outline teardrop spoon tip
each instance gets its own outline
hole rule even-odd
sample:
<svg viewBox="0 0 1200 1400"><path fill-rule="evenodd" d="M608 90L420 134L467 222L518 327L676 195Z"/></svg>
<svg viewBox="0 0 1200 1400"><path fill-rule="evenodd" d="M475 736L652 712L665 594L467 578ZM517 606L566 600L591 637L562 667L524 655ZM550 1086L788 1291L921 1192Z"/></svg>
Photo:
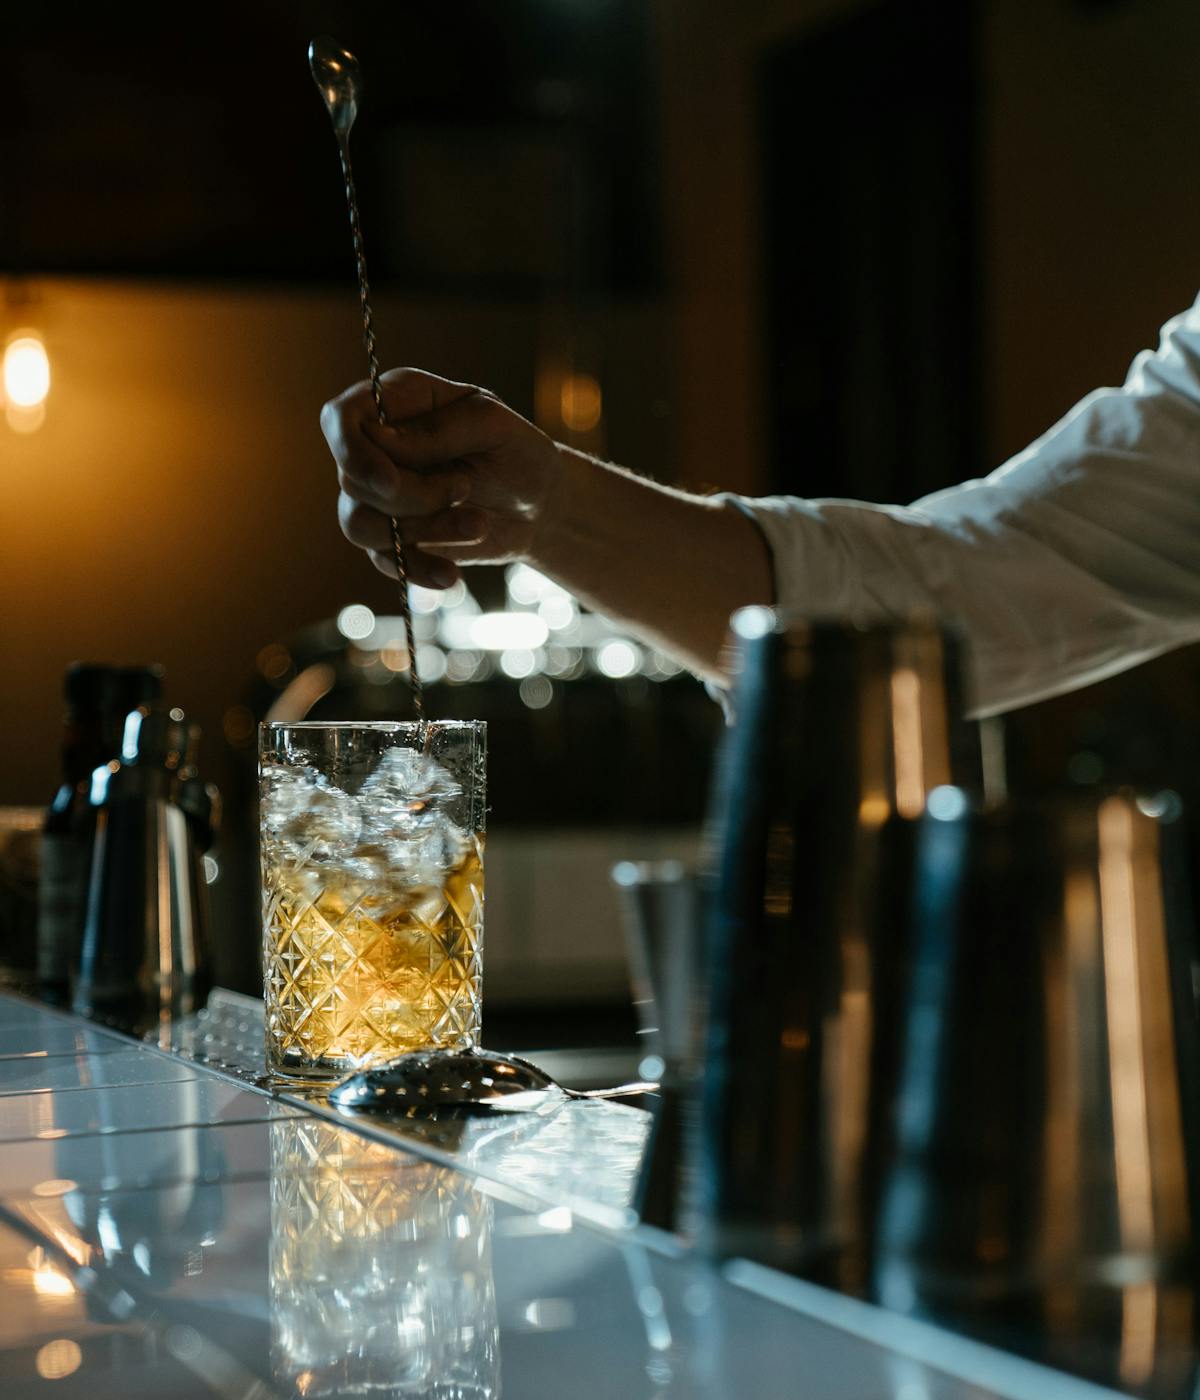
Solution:
<svg viewBox="0 0 1200 1400"><path fill-rule="evenodd" d="M328 35L320 35L311 41L308 52L310 71L331 118L336 133L343 140L347 138L356 119L361 88L361 73L356 57Z"/></svg>

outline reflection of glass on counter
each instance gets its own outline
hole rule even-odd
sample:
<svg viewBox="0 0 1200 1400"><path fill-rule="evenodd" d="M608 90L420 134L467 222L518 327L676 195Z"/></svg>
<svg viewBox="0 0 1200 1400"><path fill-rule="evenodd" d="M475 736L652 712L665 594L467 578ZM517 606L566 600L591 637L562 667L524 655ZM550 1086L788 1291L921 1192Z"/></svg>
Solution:
<svg viewBox="0 0 1200 1400"><path fill-rule="evenodd" d="M498 1326L491 1258L492 1202L459 1173L367 1141L326 1122L298 1119L272 1123L271 1244L272 1367L276 1383L305 1396L421 1396L425 1400L495 1400L500 1395Z"/></svg>

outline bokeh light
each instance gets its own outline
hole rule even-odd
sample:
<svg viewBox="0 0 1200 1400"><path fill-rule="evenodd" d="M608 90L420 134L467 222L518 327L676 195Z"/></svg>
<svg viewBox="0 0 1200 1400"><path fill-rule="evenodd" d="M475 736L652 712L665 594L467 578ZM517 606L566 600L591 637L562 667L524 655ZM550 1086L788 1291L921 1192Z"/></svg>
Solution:
<svg viewBox="0 0 1200 1400"><path fill-rule="evenodd" d="M523 704L534 710L541 710L550 705L554 697L553 683L544 675L538 674L522 679L519 688L519 697Z"/></svg>
<svg viewBox="0 0 1200 1400"><path fill-rule="evenodd" d="M375 629L376 621L375 614L368 606L360 604L350 604L341 610L337 618L337 626L342 635L351 641L362 641L369 637Z"/></svg>
<svg viewBox="0 0 1200 1400"><path fill-rule="evenodd" d="M600 384L594 376L584 373L574 373L564 377L560 392L560 414L565 427L574 432L590 432L599 424L602 414L603 398Z"/></svg>
<svg viewBox="0 0 1200 1400"><path fill-rule="evenodd" d="M37 1351L35 1364L38 1375L44 1379L55 1380L62 1379L76 1372L82 1363L82 1351L77 1342L68 1338L59 1338L46 1343Z"/></svg>
<svg viewBox="0 0 1200 1400"><path fill-rule="evenodd" d="M50 387L50 367L47 352L37 332L24 331L15 333L6 344L3 361L3 382L6 402L23 410L34 409L47 398Z"/></svg>
<svg viewBox="0 0 1200 1400"><path fill-rule="evenodd" d="M624 679L639 672L641 659L639 650L629 641L614 638L598 647L595 654L595 664L602 674L614 679Z"/></svg>

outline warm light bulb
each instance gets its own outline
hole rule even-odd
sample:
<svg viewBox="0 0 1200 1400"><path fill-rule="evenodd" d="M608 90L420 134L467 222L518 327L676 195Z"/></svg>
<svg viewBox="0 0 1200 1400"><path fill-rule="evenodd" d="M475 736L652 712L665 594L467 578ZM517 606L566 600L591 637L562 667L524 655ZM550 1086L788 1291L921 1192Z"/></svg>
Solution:
<svg viewBox="0 0 1200 1400"><path fill-rule="evenodd" d="M6 345L3 362L3 379L5 396L9 404L24 410L37 408L47 397L50 386L50 364L44 344L37 332L21 331L10 337Z"/></svg>

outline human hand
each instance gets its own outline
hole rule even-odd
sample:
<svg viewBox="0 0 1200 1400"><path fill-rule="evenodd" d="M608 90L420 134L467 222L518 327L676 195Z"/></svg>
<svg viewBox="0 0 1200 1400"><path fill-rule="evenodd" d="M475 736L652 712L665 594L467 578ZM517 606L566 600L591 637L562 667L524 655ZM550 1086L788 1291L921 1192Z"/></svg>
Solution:
<svg viewBox="0 0 1200 1400"><path fill-rule="evenodd" d="M540 520L561 476L559 450L552 440L486 390L413 369L393 369L380 376L387 425L380 425L369 384L359 383L323 407L320 424L338 468L340 525L348 540L367 551L377 569L395 578L397 571L392 549L390 519L397 518L411 581L428 587L445 588L457 581L460 563L499 563L529 557Z"/></svg>

